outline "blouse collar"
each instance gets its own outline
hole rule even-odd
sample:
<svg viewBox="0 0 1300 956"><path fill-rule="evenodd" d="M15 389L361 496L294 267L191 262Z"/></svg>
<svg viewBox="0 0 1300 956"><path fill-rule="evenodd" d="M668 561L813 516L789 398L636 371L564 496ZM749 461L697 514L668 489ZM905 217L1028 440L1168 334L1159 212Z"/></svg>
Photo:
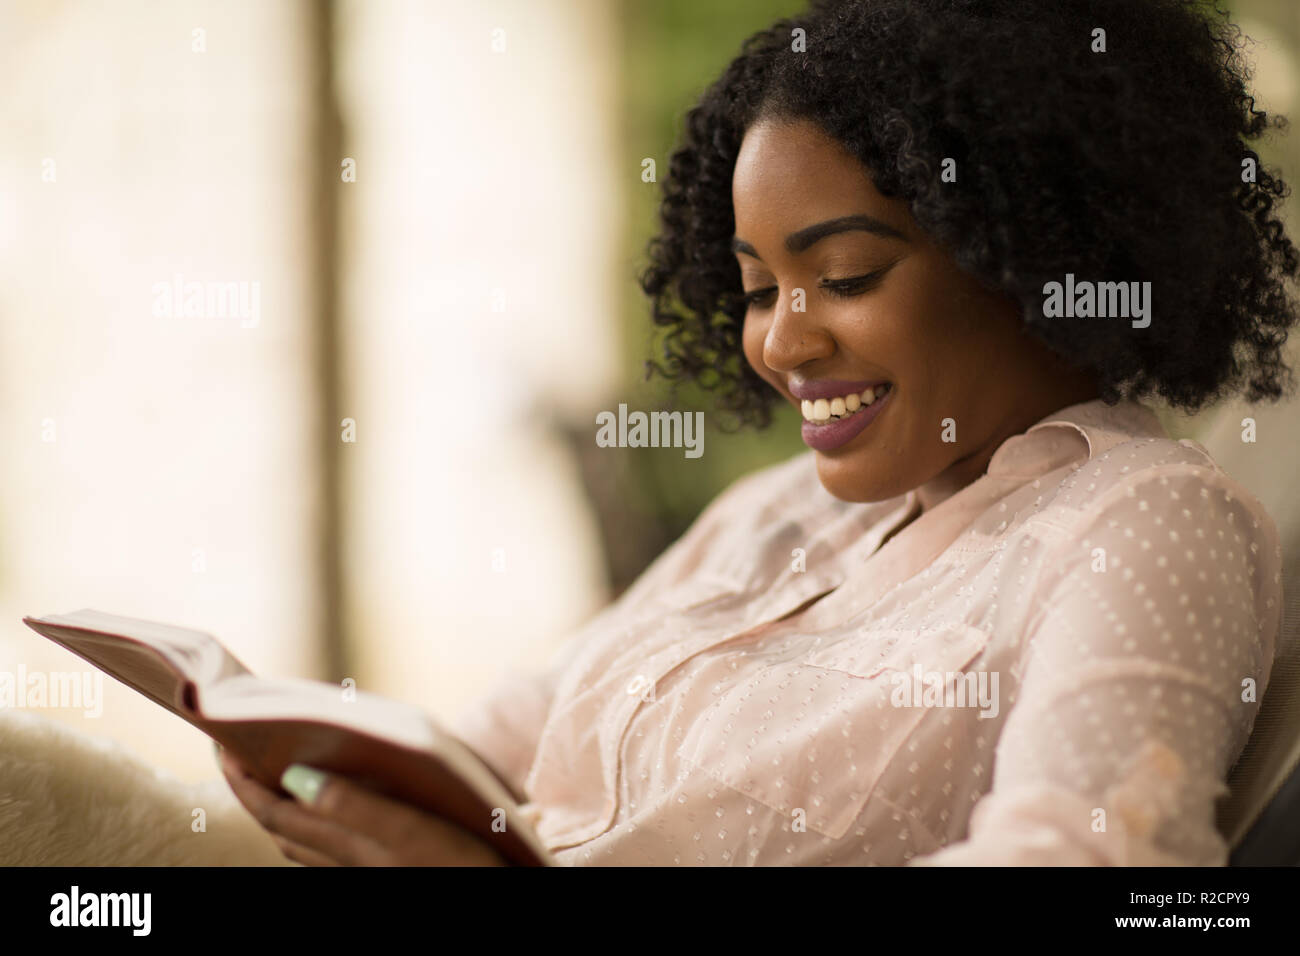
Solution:
<svg viewBox="0 0 1300 956"><path fill-rule="evenodd" d="M1125 400L1111 406L1098 399L1066 407L1047 416L1023 432L1004 441L992 457L986 471L989 477L1030 480L1069 464L1099 457L1116 445L1134 438L1169 438L1155 413L1141 403Z"/></svg>

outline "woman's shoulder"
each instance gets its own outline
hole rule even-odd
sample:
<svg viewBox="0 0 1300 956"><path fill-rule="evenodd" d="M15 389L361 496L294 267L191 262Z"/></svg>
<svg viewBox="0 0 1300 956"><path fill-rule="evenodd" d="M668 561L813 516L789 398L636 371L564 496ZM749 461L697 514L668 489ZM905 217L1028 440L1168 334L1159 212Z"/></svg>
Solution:
<svg viewBox="0 0 1300 956"><path fill-rule="evenodd" d="M1127 604L1154 614L1177 613L1186 627L1198 620L1193 608L1199 608L1211 626L1223 618L1229 605L1245 604L1267 643L1276 631L1281 602L1281 547L1276 523L1252 492L1220 467L1206 448L1191 439L1146 436L1123 438L1083 462L1062 480L1052 503L1050 523L1059 531L1044 583L1059 591L1083 589L1111 608Z"/></svg>
<svg viewBox="0 0 1300 956"><path fill-rule="evenodd" d="M716 573L714 566L726 562L726 554L736 550L738 540L745 546L739 550L754 552L753 530L771 522L775 512L784 507L806 514L817 507L818 493L825 494L818 481L812 453L807 452L749 471L734 479L709 501L684 532L652 562L625 593L621 601L629 605L682 581L688 576L707 578Z"/></svg>
<svg viewBox="0 0 1300 956"><path fill-rule="evenodd" d="M1205 447L1192 439L1171 439L1150 408L1128 401L1113 406L1092 402L1066 409L1031 429L1021 440L1036 444L1030 454L1051 455L1041 450L1049 441L1049 435L1066 433L1083 439L1081 458L1050 491L1048 504L1061 520L1083 520L1117 510L1133 510L1132 521L1141 524L1163 524L1171 511L1180 515L1186 510L1207 518L1235 513L1250 516L1250 526L1276 536L1276 526L1258 499L1219 465ZM1124 504L1136 498L1137 504Z"/></svg>
<svg viewBox="0 0 1300 956"><path fill-rule="evenodd" d="M1085 522L1104 516L1111 521L1122 512L1134 527L1165 526L1173 514L1187 521L1211 522L1241 522L1240 526L1276 542L1277 526L1254 494L1217 463L1208 450L1194 440L1147 436L1123 439L1092 455L1061 482L1054 504Z"/></svg>
<svg viewBox="0 0 1300 956"><path fill-rule="evenodd" d="M742 474L716 495L695 519L688 529L659 557L630 590L634 600L677 584L690 576L700 581L727 582L737 588L765 579L789 564L793 547L810 548L817 542L832 550L856 539L898 508L903 496L875 503L854 503L835 498L823 487L818 476L815 453L810 450Z"/></svg>
<svg viewBox="0 0 1300 956"><path fill-rule="evenodd" d="M737 520L752 526L778 519L782 521L815 524L847 509L862 506L835 498L824 488L818 476L815 453L807 449L788 458L752 470L736 478L714 497L697 518L694 528L701 529L723 521L732 527Z"/></svg>

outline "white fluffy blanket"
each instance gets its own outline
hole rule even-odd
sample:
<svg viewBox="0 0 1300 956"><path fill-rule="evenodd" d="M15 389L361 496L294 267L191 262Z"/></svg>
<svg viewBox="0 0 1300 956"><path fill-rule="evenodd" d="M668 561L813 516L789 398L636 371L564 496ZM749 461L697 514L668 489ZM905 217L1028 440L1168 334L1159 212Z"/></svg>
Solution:
<svg viewBox="0 0 1300 956"><path fill-rule="evenodd" d="M41 865L294 865L281 854L270 837L237 802L223 779L191 786L148 765L121 746L86 736L42 717L20 711L0 710L0 866Z"/></svg>

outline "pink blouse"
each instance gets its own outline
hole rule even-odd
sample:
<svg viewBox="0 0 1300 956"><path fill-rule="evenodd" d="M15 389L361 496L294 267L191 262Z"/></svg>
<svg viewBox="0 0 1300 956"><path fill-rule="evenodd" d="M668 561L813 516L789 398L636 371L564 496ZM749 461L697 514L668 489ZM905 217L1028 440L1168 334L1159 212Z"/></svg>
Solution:
<svg viewBox="0 0 1300 956"><path fill-rule="evenodd" d="M981 478L919 516L915 492L873 504L843 503L821 488L811 451L747 476L728 487L628 591L571 639L544 674L511 673L459 721L458 732L529 798L524 810L561 863L581 865L961 864L1092 865L1225 864L1228 849L1214 826L1214 803L1252 727L1272 663L1280 613L1280 549L1275 525L1252 495L1219 469L1199 443L1170 440L1149 408L1095 401L1068 407L1003 443Z"/></svg>

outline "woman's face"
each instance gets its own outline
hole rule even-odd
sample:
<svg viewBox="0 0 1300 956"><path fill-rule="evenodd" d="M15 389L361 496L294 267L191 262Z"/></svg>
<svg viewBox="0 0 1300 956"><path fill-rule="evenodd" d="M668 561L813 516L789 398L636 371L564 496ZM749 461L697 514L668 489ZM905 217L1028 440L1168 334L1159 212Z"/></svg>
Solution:
<svg viewBox="0 0 1300 956"><path fill-rule="evenodd" d="M918 229L904 202L883 197L860 162L812 122L757 121L744 138L733 177L736 252L745 293L753 293L742 334L746 358L754 370L803 413L802 437L815 451L820 480L832 495L847 501L880 501L917 488L924 508L939 501L981 475L998 444L1054 411L1097 395L1090 378L1067 367L1039 342L1022 333L1015 305L1007 297L986 290Z"/></svg>

